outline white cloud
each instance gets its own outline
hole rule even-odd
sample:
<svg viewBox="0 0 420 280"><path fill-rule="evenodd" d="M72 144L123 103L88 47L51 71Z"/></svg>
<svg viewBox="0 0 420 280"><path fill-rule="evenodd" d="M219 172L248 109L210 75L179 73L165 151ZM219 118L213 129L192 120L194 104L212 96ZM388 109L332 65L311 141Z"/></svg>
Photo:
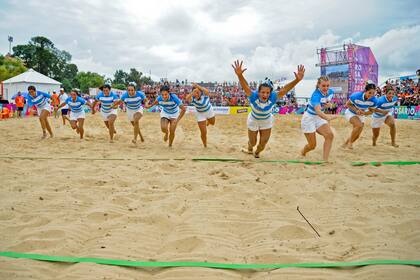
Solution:
<svg viewBox="0 0 420 280"><path fill-rule="evenodd" d="M292 78L297 64L304 64L307 70L306 79L297 89L304 91L311 90L315 79L319 74L319 68L314 67L317 62L316 49L323 46L339 45L348 40L371 46L379 63L381 75L414 71L420 60L420 23L416 16L416 1L391 1L384 6L379 0L354 0L351 5L363 7L363 13L351 13L341 1L331 0L307 1L219 0L171 0L147 1L125 0L103 1L98 0L78 1L64 0L58 3L52 0L5 1L7 8L0 12L0 39L10 34L14 35L16 44L26 43L32 36L41 35L48 37L60 48L70 52L80 70L93 71L110 76L118 69L136 68L147 73L151 70L154 77L163 77L167 75L169 79L187 79L191 81L212 80L236 80L230 65L235 58L244 59L248 70L246 74L248 79L259 80L267 76L274 79L283 76ZM402 19L397 18L396 9L404 9ZM0 47L1 52L7 52L6 40ZM407 27L394 27L402 24Z"/></svg>
<svg viewBox="0 0 420 280"><path fill-rule="evenodd" d="M380 76L394 76L405 73L409 73L413 74L417 69L420 69L420 25L400 28L390 30L380 36L365 39L360 42L362 45L370 46L379 64Z"/></svg>

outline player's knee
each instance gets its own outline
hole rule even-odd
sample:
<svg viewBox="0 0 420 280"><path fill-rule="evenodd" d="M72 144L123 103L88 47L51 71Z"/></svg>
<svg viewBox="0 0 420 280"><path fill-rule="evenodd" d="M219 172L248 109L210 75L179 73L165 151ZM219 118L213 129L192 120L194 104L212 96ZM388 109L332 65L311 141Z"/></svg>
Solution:
<svg viewBox="0 0 420 280"><path fill-rule="evenodd" d="M310 150L314 150L316 147L316 142L312 142L307 144L307 149Z"/></svg>
<svg viewBox="0 0 420 280"><path fill-rule="evenodd" d="M334 134L331 132L327 132L329 133L326 133L324 137L325 137L325 140L330 140L331 142L334 138Z"/></svg>

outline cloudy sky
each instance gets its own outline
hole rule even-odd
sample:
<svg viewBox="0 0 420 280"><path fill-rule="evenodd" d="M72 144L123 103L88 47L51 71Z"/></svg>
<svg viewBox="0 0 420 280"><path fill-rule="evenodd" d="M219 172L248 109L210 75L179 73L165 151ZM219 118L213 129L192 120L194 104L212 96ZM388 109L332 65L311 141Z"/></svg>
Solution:
<svg viewBox="0 0 420 280"><path fill-rule="evenodd" d="M6 53L8 49L7 35L13 35L16 44L26 43L32 36L43 35L52 40L58 48L69 51L80 70L93 71L110 76L118 69L127 69L134 67L146 73L151 72L154 78L166 77L171 80L186 78L190 81L210 81L236 80L230 64L236 58L244 59L247 69L246 78L260 80L267 76L273 79L284 76L292 79L296 65L302 63L307 67L306 81L297 90L306 91L313 86L313 81L319 74L319 68L314 67L317 61L316 49L325 46L341 45L345 41L371 46L378 61L381 79L405 73L412 73L420 67L420 1L339 0L291 1L202 0L198 1L186 0L151 1L127 0L102 1L98 0L73 1L67 0L56 1L50 0L0 0L0 53Z"/></svg>

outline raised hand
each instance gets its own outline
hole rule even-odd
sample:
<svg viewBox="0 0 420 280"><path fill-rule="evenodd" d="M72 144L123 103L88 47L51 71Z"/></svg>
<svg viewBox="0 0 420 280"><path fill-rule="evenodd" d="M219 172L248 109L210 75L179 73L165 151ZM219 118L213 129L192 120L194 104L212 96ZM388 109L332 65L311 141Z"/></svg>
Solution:
<svg viewBox="0 0 420 280"><path fill-rule="evenodd" d="M305 67L302 65L298 65L297 70L297 72L294 72L294 73L296 80L301 81L303 79L305 72Z"/></svg>
<svg viewBox="0 0 420 280"><path fill-rule="evenodd" d="M241 76L247 69L248 68L242 69L243 61L242 61L237 60L233 62L235 63L231 65L234 70L236 75L239 76Z"/></svg>

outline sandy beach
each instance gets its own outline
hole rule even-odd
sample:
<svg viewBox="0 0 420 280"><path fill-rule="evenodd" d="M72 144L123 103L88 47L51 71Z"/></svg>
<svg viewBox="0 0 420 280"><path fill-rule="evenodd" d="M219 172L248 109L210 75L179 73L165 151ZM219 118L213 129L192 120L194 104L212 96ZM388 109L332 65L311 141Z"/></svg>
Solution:
<svg viewBox="0 0 420 280"><path fill-rule="evenodd" d="M2 158L0 162L0 250L65 256L98 257L133 260L184 261L200 261L234 263L281 263L354 261L378 259L420 260L420 165L404 166L350 166L351 161L415 161L420 159L420 121L397 121L397 148L391 147L388 127L383 126L377 147L372 147L370 121L352 151L339 148L352 129L342 117L331 122L335 135L330 164L319 166L297 164L263 163L239 151L247 142L246 115L217 116L216 126L209 128L209 148L202 147L195 118L189 114L182 120L172 150L163 142L157 114L149 113L140 121L145 143L131 144L132 128L124 113L120 113L116 122L117 134L115 143L109 144L106 129L99 115L89 115L85 122L86 138L83 142L69 126L63 127L60 119L50 118L56 138L40 140L41 130L37 118L0 120L0 156L53 157L45 160ZM0 257L0 279L318 279L420 279L420 268L405 266L372 266L353 269L314 269L292 268L269 271L235 271L201 268L142 269L90 264L62 264ZM271 139L260 159L295 160L306 141L300 129L300 116L277 116ZM195 162L189 159L198 157L238 158L250 160L242 163L218 162ZM321 160L323 138L318 138L318 148L306 158L313 161ZM297 205L320 234L319 238L296 210ZM109 158L100 161L90 158ZM186 158L180 162L172 159ZM159 161L146 159L168 159Z"/></svg>

